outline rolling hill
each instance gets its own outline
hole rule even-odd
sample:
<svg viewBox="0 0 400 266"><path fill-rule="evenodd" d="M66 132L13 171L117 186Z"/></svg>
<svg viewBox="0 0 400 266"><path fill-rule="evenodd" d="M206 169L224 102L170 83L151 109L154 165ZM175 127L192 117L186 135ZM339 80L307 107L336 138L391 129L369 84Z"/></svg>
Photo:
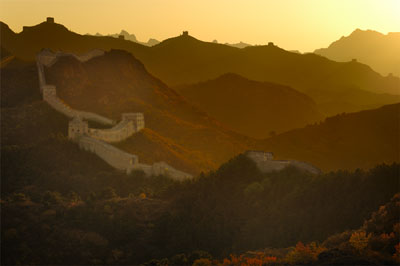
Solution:
<svg viewBox="0 0 400 266"><path fill-rule="evenodd" d="M349 36L343 36L338 40L330 44L328 48L323 48L315 50L314 53L324 56L332 60L339 61L347 61L355 59L370 66L375 70L384 75L391 73L397 76L400 76L400 53L399 49L400 45L400 32L391 32L386 35L376 31L355 29Z"/></svg>
<svg viewBox="0 0 400 266"><path fill-rule="evenodd" d="M165 40L159 44L151 47L144 46L133 42L110 37L92 36L83 36L70 31L60 24L45 22L32 27L27 27L20 33L13 33L6 24L1 23L1 32L2 46L18 57L27 60L32 60L37 52L44 48L82 53L95 48L107 50L114 49L122 49L131 53L145 65L149 72L162 80L168 85L173 87L178 85L195 83L212 79L229 72L235 73L252 80L265 81L286 85L300 91L304 92L313 98L325 114L330 115L343 112L357 111L367 108L374 108L386 104L398 102L398 97L383 94L399 94L400 79L394 76L384 77L375 72L369 66L356 62L335 62L314 54L299 54L286 51L274 45L253 46L240 49L221 44L200 41L188 35L183 35Z"/></svg>
<svg viewBox="0 0 400 266"><path fill-rule="evenodd" d="M193 173L213 169L234 155L246 149L251 140L232 131L222 124L188 103L185 99L159 80L148 73L142 63L127 52L119 50L112 50L104 55L82 63L72 57L67 56L59 59L52 67L45 69L47 82L57 86L57 93L59 97L76 109L89 110L119 121L122 112L143 112L145 117L146 130L120 144L119 147L132 153L145 155L138 160L150 162L157 160L163 160L177 168Z"/></svg>
<svg viewBox="0 0 400 266"><path fill-rule="evenodd" d="M318 111L315 102L308 96L289 87L273 83L252 81L233 73L229 73L221 76L216 79L177 88L178 92L185 97L191 102L195 104L223 123L228 125L237 132L257 138L265 138L272 134L278 133L292 129L305 126L305 125L319 120L321 116Z"/></svg>
<svg viewBox="0 0 400 266"><path fill-rule="evenodd" d="M304 128L293 130L265 140L259 147L264 150L268 150L273 151L278 158L289 159L298 159L309 162L324 170L366 168L370 168L379 163L391 163L400 161L400 103L389 105L376 109L363 111L355 113L342 114L325 119L325 121L319 124L310 125Z"/></svg>

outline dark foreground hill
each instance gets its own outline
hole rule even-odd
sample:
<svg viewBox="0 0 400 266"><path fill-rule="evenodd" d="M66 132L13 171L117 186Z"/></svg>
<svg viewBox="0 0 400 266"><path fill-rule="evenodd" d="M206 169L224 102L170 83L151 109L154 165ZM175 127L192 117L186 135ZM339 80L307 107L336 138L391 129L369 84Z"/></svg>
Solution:
<svg viewBox="0 0 400 266"><path fill-rule="evenodd" d="M319 114L315 102L308 96L289 87L271 83L252 81L233 73L229 73L221 76L216 79L177 88L178 92L189 100L223 123L228 125L237 132L250 136L258 138L264 138L272 134L304 126L307 124L317 121L323 117Z"/></svg>
<svg viewBox="0 0 400 266"><path fill-rule="evenodd" d="M2 212L1 235L2 263L7 265L26 264L44 265L63 264L138 265L156 259L176 265L190 265L199 258L222 259L230 254L265 248L289 247L299 242L322 241L334 233L359 228L367 217L381 205L388 201L398 190L399 165L381 165L369 171L347 172L343 171L317 176L311 176L294 168L270 174L261 174L253 162L242 155L226 163L215 172L181 184L162 177L144 177L137 173L127 176L101 166L99 159L92 154L80 151L75 145L65 140L53 139L34 148L10 147L2 149ZM398 220L398 213L386 212L384 219L393 217ZM329 245L342 241L343 237L333 237ZM382 230L381 224L376 223L380 232L390 233L394 229ZM393 254L393 243L388 250ZM374 230L369 222L368 230Z"/></svg>
<svg viewBox="0 0 400 266"><path fill-rule="evenodd" d="M328 118L323 122L319 124L310 125L304 128L293 130L265 140L260 146L265 150L274 151L279 158L297 158L312 163L325 170L338 169L370 168L379 162L391 163L400 161L400 103L389 105L376 109L363 111L356 113L342 114Z"/></svg>
<svg viewBox="0 0 400 266"><path fill-rule="evenodd" d="M72 32L60 24L46 22L28 28L17 34L11 31L6 24L1 23L1 33L2 45L13 54L26 60L33 60L35 54L43 48L81 53L96 48L107 50L114 49L122 49L128 51L145 64L149 72L153 74L171 86L194 83L216 78L221 75L229 72L236 73L252 80L272 82L289 86L306 93L314 99L323 111L329 115L347 111L356 111L367 108L372 108L396 102L390 95L382 96L383 93L399 94L400 81L399 77L383 77L367 66L356 62L341 63L332 61L314 54L307 54L303 55L286 51L274 45L254 46L241 49L221 44L200 41L188 35L184 35L166 40L159 44L152 47L148 47L129 41L110 37L84 36Z"/></svg>
<svg viewBox="0 0 400 266"><path fill-rule="evenodd" d="M363 30L357 29L348 36L343 36L338 40L330 44L328 48L323 48L315 50L314 53L324 56L332 60L339 61L347 61L355 59L370 66L375 70L385 75L392 73L397 76L400 76L400 53L399 49L400 45L400 32L391 32L385 35L379 32L368 30Z"/></svg>

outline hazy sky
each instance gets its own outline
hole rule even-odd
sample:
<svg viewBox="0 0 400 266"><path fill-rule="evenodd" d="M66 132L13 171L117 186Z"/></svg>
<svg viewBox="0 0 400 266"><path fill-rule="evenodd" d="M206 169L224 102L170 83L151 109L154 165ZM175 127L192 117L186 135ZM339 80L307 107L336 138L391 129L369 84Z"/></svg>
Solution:
<svg viewBox="0 0 400 266"><path fill-rule="evenodd" d="M400 31L400 0L245 0L63 0L0 0L0 20L6 23L16 32L20 32L23 25L34 25L39 23L49 16L55 17L56 22L63 24L69 29L82 34L99 32L103 34L116 33L123 29L135 34L139 40L144 41L151 37L161 40L178 35L184 30L188 30L190 35L205 41L211 41L215 39L222 43L227 42L234 43L242 41L254 44L265 44L271 40L284 49L294 49L302 51L312 51L317 48L325 47L342 36L350 34L355 28L376 30L385 33L395 31Z"/></svg>

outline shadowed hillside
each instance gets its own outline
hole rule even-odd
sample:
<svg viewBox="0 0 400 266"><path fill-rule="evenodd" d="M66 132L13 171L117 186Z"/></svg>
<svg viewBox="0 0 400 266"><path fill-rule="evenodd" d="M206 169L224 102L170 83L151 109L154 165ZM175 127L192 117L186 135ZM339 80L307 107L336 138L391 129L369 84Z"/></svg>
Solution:
<svg viewBox="0 0 400 266"><path fill-rule="evenodd" d="M274 133L286 131L295 128L304 126L309 123L317 121L321 116L317 110L315 102L308 96L289 87L271 83L252 81L235 74L230 73L221 76L217 79L177 88L178 92L184 96L190 101L198 106L220 121L228 125L236 131L243 134L258 138L264 138Z"/></svg>
<svg viewBox="0 0 400 266"><path fill-rule="evenodd" d="M343 36L338 40L330 44L328 48L323 48L315 50L314 53L324 56L332 60L341 61L348 61L354 59L356 59L363 63L370 65L375 70L385 75L392 73L397 76L400 76L400 32L391 32L385 35L375 31L357 29L348 36Z"/></svg>
<svg viewBox="0 0 400 266"><path fill-rule="evenodd" d="M12 53L26 60L32 60L35 54L43 48L76 52L83 52L96 48L107 50L113 49L122 49L128 51L145 64L150 73L156 76L171 86L193 83L215 78L225 73L230 72L236 73L252 80L272 82L289 86L306 93L313 98L324 112L329 115L342 112L356 111L368 108L373 108L386 104L395 103L397 99L383 98L379 95L369 97L367 102L364 96L364 90L379 94L384 93L399 94L400 79L396 77L383 77L365 65L355 62L338 63L314 54L299 54L286 51L274 45L254 46L241 49L221 44L204 42L198 40L188 35L184 35L166 40L152 47L148 47L129 41L110 37L84 36L71 32L60 24L44 22L36 26L30 27L17 34L11 31L6 24L1 23L1 31L2 45Z"/></svg>
<svg viewBox="0 0 400 266"><path fill-rule="evenodd" d="M94 58L84 63L68 56L62 58L50 68L46 69L47 83L56 85L59 97L76 109L89 110L119 121L122 112L144 112L146 127L151 130L143 133L147 138L147 142L163 143L158 151L157 144L142 147L142 152L137 146L130 144L134 137L119 145L123 149L135 154L140 153L146 154L150 157L142 159L149 161L158 158L166 161L176 167L184 165L189 172L194 173L215 168L221 163L247 148L249 139L231 131L205 113L192 106L182 97L159 80L149 74L141 63L130 54L124 51L112 50L103 56ZM173 162L177 155L181 163ZM166 153L162 147L173 149ZM176 149L181 150L181 154L177 154ZM162 154L162 156L152 156L156 154ZM190 171L188 161L191 161Z"/></svg>
<svg viewBox="0 0 400 266"><path fill-rule="evenodd" d="M339 169L369 168L378 163L384 162L389 163L400 161L400 155L399 151L400 147L400 104L395 104L382 107L378 109L364 111L356 113L343 114L327 118L324 122L317 125L308 126L302 129L293 130L265 140L261 145L262 149L273 151L280 158L285 158L300 159L311 163L324 170Z"/></svg>

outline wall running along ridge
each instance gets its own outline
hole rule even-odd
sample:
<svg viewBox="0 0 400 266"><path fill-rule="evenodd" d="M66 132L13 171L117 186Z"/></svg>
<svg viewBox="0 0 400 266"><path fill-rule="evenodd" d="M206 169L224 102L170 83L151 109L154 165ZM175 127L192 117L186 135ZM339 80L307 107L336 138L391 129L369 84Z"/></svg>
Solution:
<svg viewBox="0 0 400 266"><path fill-rule="evenodd" d="M144 118L143 113L126 113L122 114L122 120L117 124L112 120L94 113L74 109L57 97L56 86L47 84L44 72L44 66L49 67L55 64L60 56L72 56L81 62L85 62L95 57L104 55L104 51L98 50L94 50L82 55L76 55L67 53L59 52L54 53L47 49L43 49L36 57L39 79L40 90L44 100L52 107L59 112L73 119L69 122L68 137L70 140L78 143L80 148L94 153L114 168L124 171L128 174L135 170L143 171L147 175L164 175L179 181L192 178L192 175L178 170L164 162L159 162L149 165L140 163L137 155L131 154L121 150L108 143L123 141L145 127ZM107 125L114 125L112 128L102 129L89 128L87 120L101 123Z"/></svg>
<svg viewBox="0 0 400 266"><path fill-rule="evenodd" d="M254 161L261 172L266 173L275 171L279 171L287 167L291 166L316 175L321 173L321 170L308 163L303 162L294 160L273 160L273 153L269 152L259 151L248 151L244 154Z"/></svg>

